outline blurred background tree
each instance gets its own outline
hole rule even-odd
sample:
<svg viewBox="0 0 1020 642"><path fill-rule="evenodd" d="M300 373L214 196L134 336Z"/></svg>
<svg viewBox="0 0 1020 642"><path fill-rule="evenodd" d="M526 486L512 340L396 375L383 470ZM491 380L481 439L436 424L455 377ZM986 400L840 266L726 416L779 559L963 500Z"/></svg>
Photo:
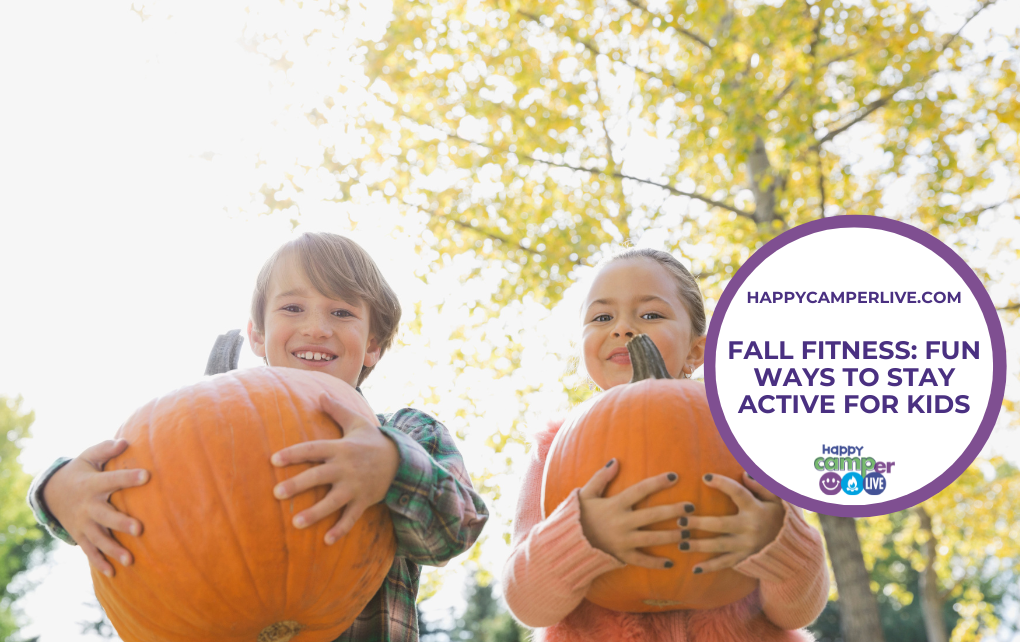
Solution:
<svg viewBox="0 0 1020 642"><path fill-rule="evenodd" d="M21 411L21 397L11 399L0 395L0 588L0 639L17 641L18 619L12 607L13 603L28 587L15 582L16 577L32 565L41 563L46 552L51 548L53 541L38 525L25 500L32 478L24 473L18 460L22 442L30 437L30 429L34 419L34 413Z"/></svg>
<svg viewBox="0 0 1020 642"><path fill-rule="evenodd" d="M992 251L978 250L980 237L1010 220L1020 193L1018 94L1020 35L974 38L963 33L994 1L960 3L948 17L919 2L818 0L776 2L459 0L427 2L397 0L383 36L357 39L340 25L359 22L360 7L337 2L301 3L309 28L300 32L273 30L264 18L253 17L249 46L286 67L290 83L308 77L310 52L328 50L353 66L337 87L297 106L319 137L321 151L271 175L262 190L266 208L293 216L324 201L370 203L403 211L405 228L420 238L419 253L440 269L466 257L473 267L462 278L486 283L458 339L496 346L479 357L464 349L451 357L454 366L514 370L521 364L520 328L506 325L507 311L555 306L586 268L622 244L652 241L689 260L711 307L722 288L751 252L785 229L818 218L842 214L871 214L904 220L955 245L990 287L1006 324L1015 321L1018 302L1009 271L1020 250L1016 237L999 237ZM823 519L827 540L847 543L834 560L844 596L842 607L862 629L842 632L849 642L881 640L878 613L852 519ZM922 605L936 636L947 596L949 564L936 548ZM904 538L919 544L929 532L920 513ZM496 448L522 438L512 431L493 436ZM963 627L983 629L982 615L972 611ZM938 524L946 505L930 505L927 518ZM584 396L568 380L564 387L573 402ZM920 546L910 565L922 566ZM519 391L524 409L531 391Z"/></svg>

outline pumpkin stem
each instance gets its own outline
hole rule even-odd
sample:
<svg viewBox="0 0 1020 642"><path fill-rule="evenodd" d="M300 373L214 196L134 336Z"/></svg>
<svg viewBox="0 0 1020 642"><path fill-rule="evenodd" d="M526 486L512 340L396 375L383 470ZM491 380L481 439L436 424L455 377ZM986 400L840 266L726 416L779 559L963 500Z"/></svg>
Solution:
<svg viewBox="0 0 1020 642"><path fill-rule="evenodd" d="M262 630L258 636L256 642L286 642L290 640L306 627L295 621L283 621L271 625Z"/></svg>
<svg viewBox="0 0 1020 642"><path fill-rule="evenodd" d="M633 375L630 383L634 383L648 379L672 379L665 366L663 358L651 338L644 334L639 334L626 343L632 365Z"/></svg>

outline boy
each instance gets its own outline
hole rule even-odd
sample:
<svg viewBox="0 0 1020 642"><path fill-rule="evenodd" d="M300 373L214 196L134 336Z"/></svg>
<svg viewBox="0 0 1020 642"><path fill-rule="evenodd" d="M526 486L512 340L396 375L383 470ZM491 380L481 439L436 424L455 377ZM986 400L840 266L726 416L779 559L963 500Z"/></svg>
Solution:
<svg viewBox="0 0 1020 642"><path fill-rule="evenodd" d="M351 627L335 641L411 641L419 639L415 605L421 564L440 565L471 547L488 517L484 502L474 490L460 454L444 426L423 412L407 407L389 416L362 417L324 394L323 407L345 430L344 438L298 444L275 453L270 460L277 467L312 461L322 463L274 487L273 494L282 500L319 485L332 486L324 499L294 517L294 527L305 528L343 508L339 521L325 534L328 545L345 535L366 508L383 500L390 510L397 541L397 554L382 586ZM282 246L264 265L254 290L248 334L253 351L270 365L324 371L356 387L368 376L394 338L401 313L398 301L369 255L354 242L334 234L306 234ZM28 498L39 520L57 537L80 545L96 568L111 577L115 572L105 555L130 565L132 556L110 536L110 529L136 536L142 532L142 523L115 510L107 501L114 491L146 483L149 474L142 469L101 473L104 463L126 449L126 442L118 439L89 448L74 460L61 459L35 480ZM222 365L213 371L224 371L231 366Z"/></svg>

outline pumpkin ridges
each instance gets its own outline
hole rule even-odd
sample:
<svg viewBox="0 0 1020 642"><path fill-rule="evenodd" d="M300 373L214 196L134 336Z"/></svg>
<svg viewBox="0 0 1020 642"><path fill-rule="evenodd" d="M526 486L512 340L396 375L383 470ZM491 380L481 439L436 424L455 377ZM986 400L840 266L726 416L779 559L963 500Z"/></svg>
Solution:
<svg viewBox="0 0 1020 642"><path fill-rule="evenodd" d="M642 480L674 469L681 477L677 483L638 504L637 508L689 501L697 506L696 515L734 514L736 507L725 494L702 484L701 473L713 472L739 480L742 471L715 430L703 385L683 380L644 380L615 387L577 410L565 422L550 447L543 476L542 514L549 516L572 486L585 484L596 467L606 461L601 455L612 449L621 460L621 469L604 496L611 496ZM730 569L696 576L689 572L693 566L713 557L712 553L679 553L673 545L646 548L649 554L681 560L672 570L627 567L606 573L593 581L586 597L597 605L616 610L644 612L682 608L713 608L742 598L755 589L757 582ZM681 436L672 430L683 425L694 435L680 443ZM656 530L678 527L668 520L650 526ZM632 593L620 597L620 586ZM557 475L550 474L553 467L559 468ZM638 356L638 370L644 366Z"/></svg>
<svg viewBox="0 0 1020 642"><path fill-rule="evenodd" d="M367 604L391 565L395 542L388 514L367 515L342 542L349 545L346 558L340 555L340 544L325 548L316 542L332 525L327 521L299 530L281 522L283 503L272 498L272 485L312 465L278 468L269 464L269 438L282 442L281 447L310 438L336 437L337 426L318 409L318 396L323 389L368 406L352 389L348 390L329 376L295 370L279 374L268 368L221 376L188 389L179 390L159 400L161 407L147 406L153 412L174 410L173 425L157 427L151 420L142 428L148 435L126 434L132 444L124 454L112 461L107 470L140 467L150 469L153 477L147 485L114 493L114 503L125 497L132 508L122 511L136 514L147 527L140 538L127 538L135 545L136 566L118 572L114 582L94 575L97 592L125 642L160 640L170 642L251 642L264 628L290 619L306 626L299 639L309 642L328 642L350 626L360 609L352 610L354 604ZM178 518L172 520L177 530L208 536L216 520L205 520L209 528L184 526L199 523L207 516L192 509L207 510L209 506L219 509L221 525L230 514L230 524L243 531L238 541L252 543L244 556L232 554L239 577L246 562L257 577L266 558L264 549L275 548L285 568L301 569L328 566L332 579L337 581L329 604L314 604L316 595L283 595L279 571L274 585L257 597L261 600L285 598L288 603L301 607L308 617L274 617L270 611L290 610L279 604L261 610L255 603L242 617L233 617L235 599L256 598L251 582L244 590L222 591L211 574L218 574L231 561L214 559L202 569L195 560L192 568L172 567L173 560L187 559L187 540L175 536L168 524L162 527L159 512ZM183 617L192 610L172 607L162 599L164 592L190 586L191 601L217 604L204 616L228 615L204 629L196 629ZM194 498L182 496L192 482L173 469L178 459L195 458L190 451L197 447L203 449L202 462L194 461L182 473L194 471L211 478L206 493ZM124 591L131 592L132 585L149 606L145 613L158 612L163 621L154 627L152 617L135 617L119 604ZM258 501L253 507L270 512L273 518L244 530L248 513L239 512L244 501L264 494L269 501ZM318 495L325 495L325 488L298 495L299 510L312 505ZM374 534L381 539L371 553L358 548L384 525L390 530ZM183 448L166 448L168 434L182 437L173 431L184 432ZM244 410L225 416L211 409L229 402ZM160 465L124 464L132 459L144 461L146 454L155 454ZM298 411L287 416L287 408L280 408L280 395L287 395ZM346 587L337 573L343 559L351 573ZM172 542L149 556L149 545L168 539ZM171 513L171 497L176 494L182 515ZM286 544L275 533L297 536ZM312 559L299 547L311 543L317 546L303 549L316 555ZM210 462L223 461L223 466L210 471ZM163 590L154 591L148 586L154 579ZM249 637L232 625L252 629ZM259 425L262 411L269 426ZM143 446L150 433L154 443ZM165 404L176 400L176 410ZM198 403L197 411L184 410ZM157 636L147 629L158 630L163 629ZM257 545L266 537L266 547ZM320 585L328 592L329 582ZM274 531L268 524L280 524Z"/></svg>

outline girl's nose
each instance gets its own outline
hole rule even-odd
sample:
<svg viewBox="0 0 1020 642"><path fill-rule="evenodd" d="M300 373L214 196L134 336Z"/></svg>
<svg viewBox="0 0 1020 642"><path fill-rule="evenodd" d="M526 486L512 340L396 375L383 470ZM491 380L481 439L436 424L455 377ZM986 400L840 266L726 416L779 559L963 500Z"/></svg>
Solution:
<svg viewBox="0 0 1020 642"><path fill-rule="evenodd" d="M631 338L636 335L626 320L621 318L614 328L613 333L615 337L625 336Z"/></svg>

